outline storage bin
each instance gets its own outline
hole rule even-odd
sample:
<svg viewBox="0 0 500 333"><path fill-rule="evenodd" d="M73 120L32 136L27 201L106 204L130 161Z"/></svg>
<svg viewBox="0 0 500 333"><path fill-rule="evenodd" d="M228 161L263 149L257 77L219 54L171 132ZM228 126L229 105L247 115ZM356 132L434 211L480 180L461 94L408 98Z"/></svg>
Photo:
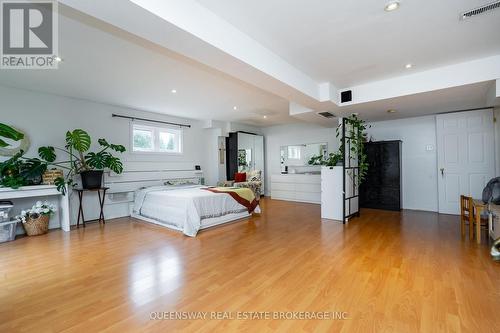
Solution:
<svg viewBox="0 0 500 333"><path fill-rule="evenodd" d="M10 212L13 207L13 203L10 201L0 201L0 222L10 221L9 214Z"/></svg>
<svg viewBox="0 0 500 333"><path fill-rule="evenodd" d="M15 240L16 234L17 225L18 221L14 220L12 221L4 222L0 222L0 243L11 241Z"/></svg>

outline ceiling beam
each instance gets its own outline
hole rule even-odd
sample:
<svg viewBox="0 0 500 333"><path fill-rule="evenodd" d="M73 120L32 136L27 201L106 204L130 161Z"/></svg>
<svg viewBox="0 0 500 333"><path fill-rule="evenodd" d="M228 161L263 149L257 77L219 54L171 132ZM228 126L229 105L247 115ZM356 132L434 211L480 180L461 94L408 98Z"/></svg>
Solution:
<svg viewBox="0 0 500 333"><path fill-rule="evenodd" d="M302 112L301 116L326 110L339 114L353 110L359 105L401 97L493 80L500 78L500 55L437 68L412 74L350 87L337 87L329 82L315 82L310 76L289 64L276 54L242 32L194 0L85 0L59 0L62 4L66 5L174 52L246 83L284 98L301 106L309 112ZM352 89L353 101L348 103L339 103L339 91Z"/></svg>
<svg viewBox="0 0 500 333"><path fill-rule="evenodd" d="M500 55L480 59L447 66L390 79L377 81L361 85L345 88L352 90L353 97L353 101L349 103L344 103L342 106L365 103L386 99L416 94L444 89L472 84L494 80L500 77Z"/></svg>

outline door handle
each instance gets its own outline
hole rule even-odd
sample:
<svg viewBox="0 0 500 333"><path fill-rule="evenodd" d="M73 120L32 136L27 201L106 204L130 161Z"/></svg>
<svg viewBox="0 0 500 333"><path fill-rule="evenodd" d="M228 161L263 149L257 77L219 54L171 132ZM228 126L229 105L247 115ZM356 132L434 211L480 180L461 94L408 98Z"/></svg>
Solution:
<svg viewBox="0 0 500 333"><path fill-rule="evenodd" d="M445 169L444 168L440 168L441 175L444 176L444 171Z"/></svg>

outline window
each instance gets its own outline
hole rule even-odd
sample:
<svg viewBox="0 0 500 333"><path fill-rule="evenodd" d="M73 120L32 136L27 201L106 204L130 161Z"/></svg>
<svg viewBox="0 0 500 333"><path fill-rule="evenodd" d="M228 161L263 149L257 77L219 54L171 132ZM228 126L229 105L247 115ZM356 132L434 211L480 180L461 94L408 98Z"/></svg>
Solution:
<svg viewBox="0 0 500 333"><path fill-rule="evenodd" d="M288 146L288 159L297 159L297 160L301 159L301 147L299 146Z"/></svg>
<svg viewBox="0 0 500 333"><path fill-rule="evenodd" d="M178 154L182 154L182 130L166 127L159 127L136 124L132 124L132 151L137 152L169 153Z"/></svg>

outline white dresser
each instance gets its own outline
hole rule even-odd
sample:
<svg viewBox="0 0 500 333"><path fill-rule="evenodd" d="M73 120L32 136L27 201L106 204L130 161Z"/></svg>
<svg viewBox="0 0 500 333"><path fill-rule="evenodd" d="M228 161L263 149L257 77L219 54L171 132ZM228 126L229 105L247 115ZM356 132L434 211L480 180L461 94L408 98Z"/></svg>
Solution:
<svg viewBox="0 0 500 333"><path fill-rule="evenodd" d="M321 175L317 174L277 174L271 176L271 195L272 199L302 202L321 204Z"/></svg>

